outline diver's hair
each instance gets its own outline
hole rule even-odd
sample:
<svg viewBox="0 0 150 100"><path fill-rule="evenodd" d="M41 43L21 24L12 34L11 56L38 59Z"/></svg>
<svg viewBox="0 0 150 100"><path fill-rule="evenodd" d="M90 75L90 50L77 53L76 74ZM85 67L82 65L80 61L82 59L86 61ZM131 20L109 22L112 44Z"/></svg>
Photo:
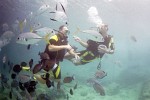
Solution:
<svg viewBox="0 0 150 100"><path fill-rule="evenodd" d="M65 28L65 25L63 25L59 27L59 31L63 29L64 26Z"/></svg>

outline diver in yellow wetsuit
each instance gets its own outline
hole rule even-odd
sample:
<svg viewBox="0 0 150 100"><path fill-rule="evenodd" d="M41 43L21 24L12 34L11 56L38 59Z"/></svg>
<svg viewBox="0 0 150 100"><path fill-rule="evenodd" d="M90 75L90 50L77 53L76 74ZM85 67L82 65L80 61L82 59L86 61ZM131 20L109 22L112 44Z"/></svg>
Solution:
<svg viewBox="0 0 150 100"><path fill-rule="evenodd" d="M40 64L35 65L34 69L33 70L33 74L34 72L36 78L42 83L46 83L47 87L51 87L52 84L53 86L53 83L48 79L51 77L50 73L51 71L54 77L54 80L58 82L57 87L57 89L60 89L61 70L59 63L61 61L63 61L65 53L67 52L73 56L73 57L78 58L79 56L75 53L73 49L68 43L67 37L68 29L67 27L63 25L64 26L60 26L58 33L58 34L52 36L49 41L49 44L46 45L46 49L45 49L44 53L41 54L42 57L42 54L46 57L44 58L41 57L41 61ZM42 69L43 69L45 74L43 75L36 74L37 72L38 72Z"/></svg>
<svg viewBox="0 0 150 100"><path fill-rule="evenodd" d="M65 57L67 57L65 58L71 61L76 65L83 65L88 63L92 61L97 58L100 58L101 59L105 53L109 54L113 54L114 52L114 45L113 38L112 36L107 34L108 28L108 26L104 24L102 24L102 25L98 27L99 31L99 32L102 36L104 40L104 41L101 42L97 41L89 40L86 42L82 41L79 37L74 37L75 41L79 42L80 44L86 48L87 49L78 52L80 57L81 58L77 60L70 56L70 54L66 53Z"/></svg>

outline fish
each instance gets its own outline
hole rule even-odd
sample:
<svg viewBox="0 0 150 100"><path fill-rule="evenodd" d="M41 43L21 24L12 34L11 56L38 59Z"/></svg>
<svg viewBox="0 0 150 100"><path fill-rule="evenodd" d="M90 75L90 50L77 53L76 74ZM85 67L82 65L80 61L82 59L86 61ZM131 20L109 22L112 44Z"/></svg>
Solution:
<svg viewBox="0 0 150 100"><path fill-rule="evenodd" d="M5 24L2 24L2 30L4 31L8 31L9 27L7 23L3 23Z"/></svg>
<svg viewBox="0 0 150 100"><path fill-rule="evenodd" d="M12 99L12 92L10 90L9 94L9 98Z"/></svg>
<svg viewBox="0 0 150 100"><path fill-rule="evenodd" d="M33 64L33 59L30 59L29 64L30 70L32 68Z"/></svg>
<svg viewBox="0 0 150 100"><path fill-rule="evenodd" d="M77 89L77 84L78 86L77 82L74 87L74 90Z"/></svg>
<svg viewBox="0 0 150 100"><path fill-rule="evenodd" d="M32 71L34 75L35 74L38 73L42 68L43 67L41 63L37 64L36 64L33 69Z"/></svg>
<svg viewBox="0 0 150 100"><path fill-rule="evenodd" d="M69 95L67 93L66 98L68 100L69 100Z"/></svg>
<svg viewBox="0 0 150 100"><path fill-rule="evenodd" d="M9 66L9 73L10 73L13 67L13 63L11 62Z"/></svg>
<svg viewBox="0 0 150 100"><path fill-rule="evenodd" d="M63 83L68 83L73 82L71 81L75 79L75 78L74 74L73 76L69 76L64 78Z"/></svg>
<svg viewBox="0 0 150 100"><path fill-rule="evenodd" d="M35 44L40 41L41 41L42 37L41 37L38 35L34 33L30 32L25 32L27 33L22 33L17 36L17 38L16 43L26 45L30 45L28 44L32 45L30 44Z"/></svg>
<svg viewBox="0 0 150 100"><path fill-rule="evenodd" d="M95 90L98 94L99 92L101 96L105 96L105 91L103 87L101 87L103 86L97 83L93 84L94 91Z"/></svg>
<svg viewBox="0 0 150 100"><path fill-rule="evenodd" d="M90 78L87 80L87 84L88 83L93 86L94 90L98 93L100 93L100 95L104 96L105 95L105 91L101 84L99 82L96 78Z"/></svg>
<svg viewBox="0 0 150 100"><path fill-rule="evenodd" d="M20 65L17 64L13 66L13 71L18 74L22 69Z"/></svg>
<svg viewBox="0 0 150 100"><path fill-rule="evenodd" d="M33 32L42 37L44 37L49 34L50 34L49 37L52 37L50 36L55 35L55 31L53 29L46 27L42 27L44 28L40 28L33 31Z"/></svg>
<svg viewBox="0 0 150 100"><path fill-rule="evenodd" d="M70 94L73 95L73 91L74 90L70 89Z"/></svg>
<svg viewBox="0 0 150 100"><path fill-rule="evenodd" d="M31 46L31 44L28 44L27 49L29 50Z"/></svg>
<svg viewBox="0 0 150 100"><path fill-rule="evenodd" d="M0 39L0 52L2 48L10 43L10 40L6 39Z"/></svg>
<svg viewBox="0 0 150 100"><path fill-rule="evenodd" d="M7 60L7 57L5 56L3 56L2 60L3 64L5 64Z"/></svg>
<svg viewBox="0 0 150 100"><path fill-rule="evenodd" d="M58 7L56 3L56 9L55 10L57 11L53 11L49 13L52 14L53 14L53 18L50 18L50 20L54 21L63 22L67 23L68 20L65 9L62 3L60 3L62 10L63 11L59 10L58 11Z"/></svg>
<svg viewBox="0 0 150 100"><path fill-rule="evenodd" d="M131 36L131 40L135 42L137 42L137 40L135 36Z"/></svg>
<svg viewBox="0 0 150 100"><path fill-rule="evenodd" d="M107 76L107 73L106 72L102 70L98 70L97 72L96 70L95 77L95 78L100 79L105 78L103 77Z"/></svg>

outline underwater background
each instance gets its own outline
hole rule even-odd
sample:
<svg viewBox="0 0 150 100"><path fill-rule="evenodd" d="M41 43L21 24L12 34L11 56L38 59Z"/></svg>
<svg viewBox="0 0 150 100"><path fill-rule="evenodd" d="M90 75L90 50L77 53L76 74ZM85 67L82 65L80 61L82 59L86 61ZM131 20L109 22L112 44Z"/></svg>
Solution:
<svg viewBox="0 0 150 100"><path fill-rule="evenodd" d="M62 79L67 76L75 75L75 79L70 83L62 84L62 88L64 89L65 93L69 95L69 97L59 97L48 88L44 85L39 83L36 87L37 94L45 93L52 97L42 100L150 100L150 82L149 78L150 74L150 67L149 69L150 61L150 44L150 33L149 29L150 23L149 19L150 17L150 1L148 0L67 0L4 0L0 0L0 37L7 31L12 31L14 35L12 36L6 36L5 39L9 39L7 45L0 44L1 51L0 52L0 72L10 78L9 67L7 63L4 69L3 62L3 57L6 56L7 61L13 62L13 64L19 64L23 61L28 63L32 58L34 61L34 66L40 60L39 53L44 51L46 44L44 40L39 41L37 44L32 44L29 50L26 45L16 43L16 39L20 32L20 28L16 28L16 20L19 22L26 19L26 25L21 27L23 28L22 32L30 32L31 27L37 29L44 27L48 27L52 29L58 29L62 25L66 24L66 22L61 20L55 21L50 20L51 16L50 12L56 10L56 5L61 2L65 8L66 13L67 17L67 24L70 32L69 37L69 43L77 47L77 50L83 50L84 48L74 41L73 37L74 35L78 36L82 39L87 40L91 37L86 34L81 32L76 32L78 28L81 30L89 29L91 27L96 27L96 23L89 20L89 16L88 11L90 7L94 7L98 10L98 15L104 24L108 24L109 29L107 34L113 35L114 39L115 47L115 53L111 55L105 55L102 60L101 69L107 72L107 76L102 79L98 79L99 83L103 86L106 94L103 96L96 92L93 87L87 84L87 80L94 77L95 73L97 70L97 66L99 63L99 59L94 60L94 61L87 64L83 65L76 66L67 60L64 60L60 63L62 71ZM0 92L0 100L9 100L9 94L10 89L6 89L2 92ZM69 89L74 87L77 82L78 86L74 91L73 95L69 94ZM0 38L2 42L4 39ZM8 97L7 99L5 98L3 97ZM16 100L15 98L12 99Z"/></svg>

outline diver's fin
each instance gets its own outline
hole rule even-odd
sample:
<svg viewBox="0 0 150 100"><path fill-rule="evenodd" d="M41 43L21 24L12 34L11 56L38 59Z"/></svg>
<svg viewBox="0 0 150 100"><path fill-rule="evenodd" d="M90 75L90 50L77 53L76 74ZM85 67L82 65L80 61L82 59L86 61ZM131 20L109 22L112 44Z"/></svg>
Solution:
<svg viewBox="0 0 150 100"><path fill-rule="evenodd" d="M57 10L57 3L56 5L56 12Z"/></svg>
<svg viewBox="0 0 150 100"><path fill-rule="evenodd" d="M66 12L64 6L60 3L63 10L66 15Z"/></svg>

